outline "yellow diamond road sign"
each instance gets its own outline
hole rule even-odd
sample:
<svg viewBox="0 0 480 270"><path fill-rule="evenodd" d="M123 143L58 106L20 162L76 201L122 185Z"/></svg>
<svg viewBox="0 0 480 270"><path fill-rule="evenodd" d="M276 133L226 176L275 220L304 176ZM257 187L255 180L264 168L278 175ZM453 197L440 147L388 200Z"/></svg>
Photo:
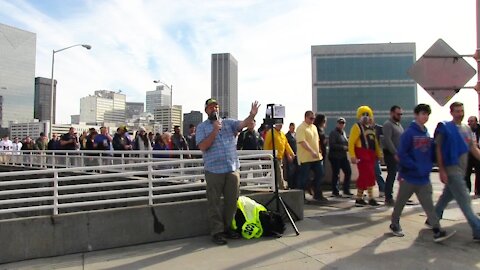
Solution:
<svg viewBox="0 0 480 270"><path fill-rule="evenodd" d="M443 107L476 73L475 69L444 41L440 39L435 42L419 60L406 72L421 86Z"/></svg>

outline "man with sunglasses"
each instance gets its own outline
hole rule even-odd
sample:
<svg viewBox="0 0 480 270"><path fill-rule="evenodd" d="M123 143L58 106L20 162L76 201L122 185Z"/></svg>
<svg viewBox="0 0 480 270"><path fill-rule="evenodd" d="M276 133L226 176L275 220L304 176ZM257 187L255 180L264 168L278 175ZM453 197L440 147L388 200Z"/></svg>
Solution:
<svg viewBox="0 0 480 270"><path fill-rule="evenodd" d="M198 147L203 153L205 176L207 192L208 217L212 240L215 244L222 245L227 243L226 238L237 239L242 236L231 229L231 224L237 209L237 202L239 194L239 180L240 182L239 169L240 163L237 155L236 140L237 134L250 123L253 122L260 106L257 101L252 103L249 116L242 121L231 119L220 119L218 114L219 110L217 99L211 98L205 101L205 111L209 118L198 125L196 132L196 139ZM223 208L221 204L221 197L223 194Z"/></svg>
<svg viewBox="0 0 480 270"><path fill-rule="evenodd" d="M313 111L306 111L304 117L304 121L297 129L296 135L297 145L297 155L300 166L300 170L298 178L298 183L297 187L304 190L306 189L309 180L310 170L313 170L314 174L314 180L313 184L314 188L314 199L320 202L324 203L329 201L323 196L321 189L321 184L324 173L323 170L323 159L319 144L319 137L317 129L314 124L315 116Z"/></svg>
<svg viewBox="0 0 480 270"><path fill-rule="evenodd" d="M384 123L383 128L384 141L383 148L384 157L385 163L387 167L387 177L385 183L385 205L390 206L394 206L395 202L392 195L393 191L393 187L397 173L398 169L398 162L396 157L397 153L397 149L400 143L400 137L404 131L403 127L400 123L403 112L401 107L395 105L390 108L390 118Z"/></svg>

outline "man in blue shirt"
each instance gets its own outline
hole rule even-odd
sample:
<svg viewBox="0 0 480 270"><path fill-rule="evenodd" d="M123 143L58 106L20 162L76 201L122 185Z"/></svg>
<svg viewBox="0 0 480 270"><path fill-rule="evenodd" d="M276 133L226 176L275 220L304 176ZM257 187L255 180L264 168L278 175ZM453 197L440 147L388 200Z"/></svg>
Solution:
<svg viewBox="0 0 480 270"><path fill-rule="evenodd" d="M438 218L434 210L432 195L432 186L430 180L430 173L432 169L435 150L430 136L425 125L429 118L431 111L430 105L425 104L418 104L414 110L414 115L415 119L400 137L400 141L397 150L397 154L399 162L399 180L400 186L391 219L390 229L395 236L403 238L404 234L400 225L400 216L409 198L415 193L428 218L428 222L431 226L434 234L433 238L435 242L440 242L452 236L456 231L448 233L441 228Z"/></svg>
<svg viewBox="0 0 480 270"><path fill-rule="evenodd" d="M441 181L444 185L444 189L440 197L435 206L435 212L441 220L444 211L450 201L455 200L466 218L472 230L474 242L480 242L480 219L474 212L471 205L471 199L464 179L468 160L468 153L471 153L475 158L480 160L480 151L475 142L470 128L462 123L464 115L464 108L462 103L458 102L453 102L450 106L450 113L453 118L451 122L440 122L437 127L435 132L436 154L437 162Z"/></svg>
<svg viewBox="0 0 480 270"><path fill-rule="evenodd" d="M260 106L256 100L252 105L249 116L242 121L230 119L220 119L218 115L219 108L218 103L215 99L211 98L205 102L205 111L209 118L198 125L196 133L196 139L198 147L203 153L205 176L207 188L208 217L213 242L220 245L227 244L226 238L237 239L241 236L230 228L230 226L235 214L237 201L239 194L239 184L240 178L238 170L240 166L236 146L236 137L239 132L250 123L253 122ZM222 194L224 198L223 209L221 206L220 201Z"/></svg>

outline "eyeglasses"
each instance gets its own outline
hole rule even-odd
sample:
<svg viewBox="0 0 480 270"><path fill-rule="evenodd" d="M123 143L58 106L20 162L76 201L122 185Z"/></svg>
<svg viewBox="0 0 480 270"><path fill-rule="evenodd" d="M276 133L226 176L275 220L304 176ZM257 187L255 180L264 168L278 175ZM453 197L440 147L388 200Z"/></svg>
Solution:
<svg viewBox="0 0 480 270"><path fill-rule="evenodd" d="M315 120L315 117L310 117L307 119L314 120Z"/></svg>
<svg viewBox="0 0 480 270"><path fill-rule="evenodd" d="M346 122L337 122L342 125L346 124Z"/></svg>

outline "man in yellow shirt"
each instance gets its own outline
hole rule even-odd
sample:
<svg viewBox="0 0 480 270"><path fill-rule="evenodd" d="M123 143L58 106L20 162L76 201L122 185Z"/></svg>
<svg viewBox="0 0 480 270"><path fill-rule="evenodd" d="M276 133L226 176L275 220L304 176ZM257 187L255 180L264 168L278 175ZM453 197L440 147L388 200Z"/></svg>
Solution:
<svg viewBox="0 0 480 270"><path fill-rule="evenodd" d="M317 129L315 125L313 125L315 118L313 111L306 111L304 117L304 121L297 129L296 135L297 145L297 157L300 167L300 171L297 184L299 188L305 190L307 184L309 180L309 174L310 170L314 170L314 199L320 202L328 202L328 200L322 195L321 186L322 179L324 175L323 168L323 157L319 148L319 137Z"/></svg>
<svg viewBox="0 0 480 270"><path fill-rule="evenodd" d="M272 141L272 129L274 132L274 142L276 153L276 158L277 160L275 170L275 174L279 176L279 189L285 189L285 185L283 175L283 157L286 156L289 162L293 162L294 153L288 142L288 141L284 133L281 132L283 124L275 124L274 128L267 131L265 135L264 150L273 150Z"/></svg>

